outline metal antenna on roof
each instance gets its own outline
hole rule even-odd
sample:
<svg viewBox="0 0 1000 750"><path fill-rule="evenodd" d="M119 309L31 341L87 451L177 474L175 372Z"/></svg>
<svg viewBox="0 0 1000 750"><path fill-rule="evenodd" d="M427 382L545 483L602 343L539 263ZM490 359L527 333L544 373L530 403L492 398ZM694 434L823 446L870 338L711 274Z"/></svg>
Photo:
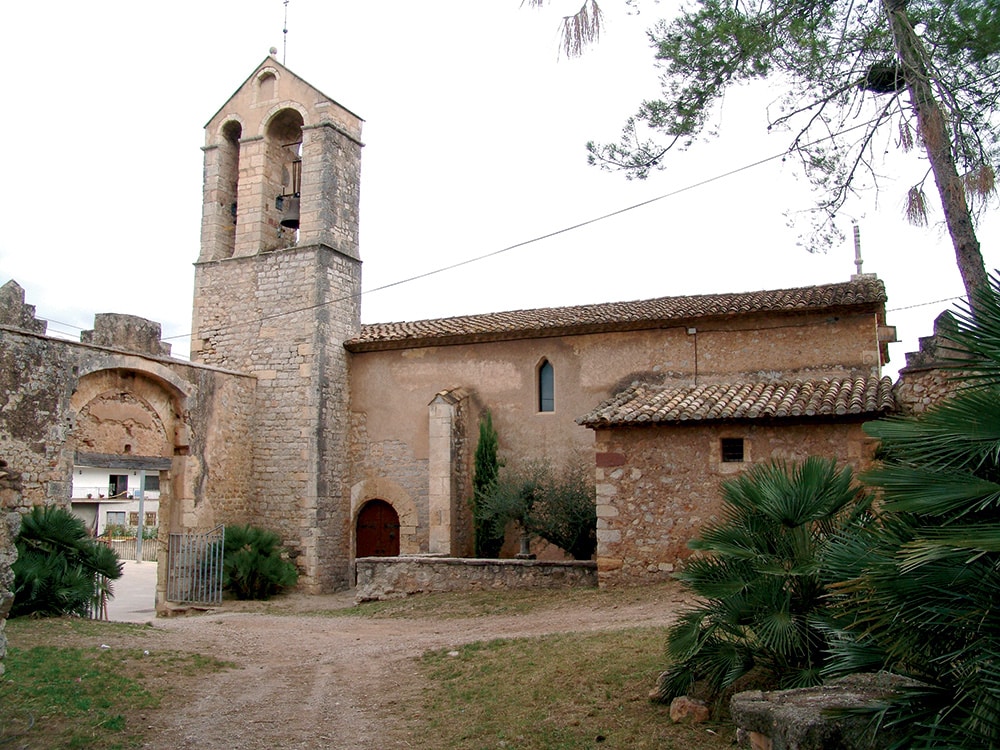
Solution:
<svg viewBox="0 0 1000 750"><path fill-rule="evenodd" d="M287 47L288 23L287 24L289 0L284 0L284 14L283 37L283 55L282 64L286 65Z"/></svg>
<svg viewBox="0 0 1000 750"><path fill-rule="evenodd" d="M860 229L858 224L854 221L853 226L853 231L855 255L856 275L861 277L863 261L861 255L861 250Z"/></svg>

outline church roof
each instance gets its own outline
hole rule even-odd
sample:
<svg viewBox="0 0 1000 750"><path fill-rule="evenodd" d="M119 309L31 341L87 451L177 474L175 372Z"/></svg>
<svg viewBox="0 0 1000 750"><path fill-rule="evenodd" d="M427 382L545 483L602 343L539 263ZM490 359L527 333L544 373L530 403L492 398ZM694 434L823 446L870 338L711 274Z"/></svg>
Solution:
<svg viewBox="0 0 1000 750"><path fill-rule="evenodd" d="M878 310L887 300L883 282L873 276L861 276L848 282L799 288L750 292L667 297L646 300L512 311L426 320L362 325L360 335L345 344L350 351L362 351L453 344L492 340L508 340L611 331L648 329L708 318L721 318L758 313L810 311L863 306Z"/></svg>
<svg viewBox="0 0 1000 750"><path fill-rule="evenodd" d="M591 412L575 421L589 427L617 427L672 423L727 420L817 417L836 417L852 415L877 415L893 409L892 381L890 377L860 376L808 380L717 383L681 387L637 382L601 404Z"/></svg>

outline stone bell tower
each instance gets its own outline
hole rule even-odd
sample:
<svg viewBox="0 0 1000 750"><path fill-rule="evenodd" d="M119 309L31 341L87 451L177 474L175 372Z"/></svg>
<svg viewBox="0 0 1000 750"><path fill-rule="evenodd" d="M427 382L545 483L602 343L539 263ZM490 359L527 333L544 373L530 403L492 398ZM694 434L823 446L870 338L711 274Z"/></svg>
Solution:
<svg viewBox="0 0 1000 750"><path fill-rule="evenodd" d="M195 269L191 356L197 362L243 372L256 376L255 431L246 437L253 454L253 491L245 509L254 524L277 530L295 557L303 587L315 592L348 586L350 502L346 482L346 448L349 402L347 363L343 342L359 333L361 277L358 225L362 120L268 56L206 125L201 251Z"/></svg>

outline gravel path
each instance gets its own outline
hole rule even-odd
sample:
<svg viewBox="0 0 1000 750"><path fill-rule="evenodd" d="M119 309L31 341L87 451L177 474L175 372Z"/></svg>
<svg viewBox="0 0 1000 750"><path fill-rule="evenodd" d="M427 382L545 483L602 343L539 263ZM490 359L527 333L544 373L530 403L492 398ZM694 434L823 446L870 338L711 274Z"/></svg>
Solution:
<svg viewBox="0 0 1000 750"><path fill-rule="evenodd" d="M561 603L558 599L527 614L454 618L383 619L351 616L325 617L305 612L348 607L354 602L349 593L323 597L291 596L282 601L280 611L258 604L259 611L240 611L239 603L215 613L156 621L147 640L159 649L195 651L239 664L239 668L197 676L169 678L181 690L149 715L146 748L153 750L207 749L340 748L356 750L393 750L434 747L433 738L413 738L404 721L422 687L414 659L427 651L483 640L535 636L557 632L610 630L636 626L669 624L683 599L675 588L658 588L634 602L611 598L607 602Z"/></svg>

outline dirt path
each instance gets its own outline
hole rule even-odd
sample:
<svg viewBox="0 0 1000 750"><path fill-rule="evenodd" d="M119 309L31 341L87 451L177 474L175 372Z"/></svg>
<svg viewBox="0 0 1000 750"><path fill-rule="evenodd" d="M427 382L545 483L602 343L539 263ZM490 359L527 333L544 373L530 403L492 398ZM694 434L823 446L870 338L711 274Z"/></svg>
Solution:
<svg viewBox="0 0 1000 750"><path fill-rule="evenodd" d="M282 603L281 613L229 611L158 621L147 639L154 649L195 651L238 663L240 668L180 680L176 696L147 716L146 747L152 750L206 749L339 748L358 750L396 750L434 747L433 738L411 738L404 718L423 688L414 659L428 650L459 646L473 641L533 636L559 632L607 630L670 623L682 599L676 589L657 589L637 601L614 600L567 604L555 601L528 614L455 618L374 619L366 617L321 617L303 612L348 607L352 602L349 594L326 597L296 597Z"/></svg>

